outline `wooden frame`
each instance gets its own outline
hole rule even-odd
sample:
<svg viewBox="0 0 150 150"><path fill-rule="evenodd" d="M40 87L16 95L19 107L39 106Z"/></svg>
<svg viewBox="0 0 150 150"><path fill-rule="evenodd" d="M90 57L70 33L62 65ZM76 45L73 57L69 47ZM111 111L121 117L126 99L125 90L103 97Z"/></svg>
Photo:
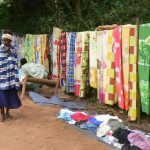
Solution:
<svg viewBox="0 0 150 150"><path fill-rule="evenodd" d="M23 81L22 82L22 88L21 95L21 99L23 99L25 94L27 82L31 82L44 85L51 86L51 87L55 87L55 90L54 94L57 94L58 90L58 82L53 80L45 79L36 78L30 77L26 75Z"/></svg>

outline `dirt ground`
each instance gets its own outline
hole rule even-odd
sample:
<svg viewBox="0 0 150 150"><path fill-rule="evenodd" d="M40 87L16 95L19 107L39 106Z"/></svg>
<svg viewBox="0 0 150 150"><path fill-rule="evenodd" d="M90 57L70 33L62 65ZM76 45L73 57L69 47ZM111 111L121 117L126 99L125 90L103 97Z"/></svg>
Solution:
<svg viewBox="0 0 150 150"><path fill-rule="evenodd" d="M12 119L8 120L6 120L2 124L0 121L0 131L1 135L0 146L0 150L93 150L111 150L111 148L106 145L87 135L81 132L70 125L58 119L57 119L56 115L59 111L61 107L49 106L41 106L37 104L32 103L32 101L26 96L22 102L23 106L18 109L10 111L11 115L12 115Z"/></svg>

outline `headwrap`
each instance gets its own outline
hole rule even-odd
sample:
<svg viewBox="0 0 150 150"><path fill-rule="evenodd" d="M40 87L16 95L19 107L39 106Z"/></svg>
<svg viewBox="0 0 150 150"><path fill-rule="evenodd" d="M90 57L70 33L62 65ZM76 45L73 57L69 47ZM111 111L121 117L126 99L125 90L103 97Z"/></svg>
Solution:
<svg viewBox="0 0 150 150"><path fill-rule="evenodd" d="M12 41L12 36L9 34L3 34L2 37L2 39L5 39L3 38L8 39Z"/></svg>

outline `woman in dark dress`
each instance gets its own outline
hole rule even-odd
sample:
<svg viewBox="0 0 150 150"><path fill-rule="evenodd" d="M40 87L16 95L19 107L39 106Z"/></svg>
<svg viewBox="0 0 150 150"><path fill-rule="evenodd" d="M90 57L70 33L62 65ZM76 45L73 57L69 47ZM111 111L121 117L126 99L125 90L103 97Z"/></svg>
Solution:
<svg viewBox="0 0 150 150"><path fill-rule="evenodd" d="M0 102L1 114L2 118L1 121L3 122L5 119L6 118L10 117L9 113L9 109L13 109L17 108L21 106L21 102L18 96L17 92L19 89L19 80L18 67L16 50L11 46L12 36L9 34L3 34L2 37L2 43L0 47ZM6 108L6 112L5 110Z"/></svg>

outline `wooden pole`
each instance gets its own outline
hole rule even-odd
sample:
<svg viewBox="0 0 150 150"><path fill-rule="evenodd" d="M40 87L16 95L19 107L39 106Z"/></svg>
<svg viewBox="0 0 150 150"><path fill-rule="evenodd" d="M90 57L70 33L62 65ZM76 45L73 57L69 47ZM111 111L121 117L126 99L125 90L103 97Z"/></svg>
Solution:
<svg viewBox="0 0 150 150"><path fill-rule="evenodd" d="M137 61L136 59L137 67L137 71L136 69L137 73L137 83L136 81L137 89L137 124L140 124L141 120L141 99L140 94L139 83L138 68L138 64L139 50L139 27L140 23L139 18L136 19L137 31L137 39L136 43L137 47Z"/></svg>

